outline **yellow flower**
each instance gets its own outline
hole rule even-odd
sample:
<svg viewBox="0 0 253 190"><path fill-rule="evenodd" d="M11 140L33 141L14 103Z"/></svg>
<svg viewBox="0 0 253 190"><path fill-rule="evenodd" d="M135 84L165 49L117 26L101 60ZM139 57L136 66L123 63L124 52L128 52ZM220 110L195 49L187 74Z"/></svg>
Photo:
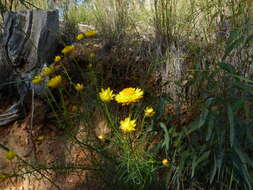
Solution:
<svg viewBox="0 0 253 190"><path fill-rule="evenodd" d="M81 91L84 89L84 85L79 83L78 82L75 86L76 91L80 92Z"/></svg>
<svg viewBox="0 0 253 190"><path fill-rule="evenodd" d="M0 180L3 180L7 178L8 177L4 174L0 174Z"/></svg>
<svg viewBox="0 0 253 190"><path fill-rule="evenodd" d="M62 51L60 51L64 54L67 54L74 50L74 46L72 45L67 45L67 47L66 45Z"/></svg>
<svg viewBox="0 0 253 190"><path fill-rule="evenodd" d="M16 152L12 151L8 151L6 154L6 158L9 160L13 160L16 156Z"/></svg>
<svg viewBox="0 0 253 190"><path fill-rule="evenodd" d="M42 71L41 76L48 76L54 72L55 71L53 66L48 66L50 67L45 67Z"/></svg>
<svg viewBox="0 0 253 190"><path fill-rule="evenodd" d="M78 109L79 108L75 105L73 105L71 110L73 111L71 112L76 112Z"/></svg>
<svg viewBox="0 0 253 190"><path fill-rule="evenodd" d="M167 159L163 159L162 162L162 163L164 166L168 166L169 165L169 161Z"/></svg>
<svg viewBox="0 0 253 190"><path fill-rule="evenodd" d="M84 34L81 33L77 35L76 38L78 40L82 40L84 38Z"/></svg>
<svg viewBox="0 0 253 190"><path fill-rule="evenodd" d="M102 141L106 140L105 139L105 136L101 135L99 135L98 138Z"/></svg>
<svg viewBox="0 0 253 190"><path fill-rule="evenodd" d="M137 102L142 98L144 93L141 89L137 88L126 88L124 89L115 96L115 100L119 103L121 103L123 105L128 105L132 103Z"/></svg>
<svg viewBox="0 0 253 190"><path fill-rule="evenodd" d="M84 33L86 37L92 37L96 36L97 33L96 30L91 30L87 31Z"/></svg>
<svg viewBox="0 0 253 190"><path fill-rule="evenodd" d="M110 102L112 99L113 101L113 99L115 95L113 94L113 90L112 90L109 88L108 87L105 91L103 88L99 94L100 98L103 102Z"/></svg>
<svg viewBox="0 0 253 190"><path fill-rule="evenodd" d="M88 69L92 69L92 64L90 64L86 67L88 67Z"/></svg>
<svg viewBox="0 0 253 190"><path fill-rule="evenodd" d="M62 82L62 77L59 75L58 75L54 77L48 81L47 86L53 88L57 88Z"/></svg>
<svg viewBox="0 0 253 190"><path fill-rule="evenodd" d="M89 56L91 58L93 58L97 55L94 53L90 53Z"/></svg>
<svg viewBox="0 0 253 190"><path fill-rule="evenodd" d="M56 63L61 61L61 56L55 56L54 61Z"/></svg>
<svg viewBox="0 0 253 190"><path fill-rule="evenodd" d="M32 81L32 83L39 84L37 83L41 83L42 79L42 76L40 75L36 75Z"/></svg>
<svg viewBox="0 0 253 190"><path fill-rule="evenodd" d="M128 133L132 132L136 130L135 128L136 124L136 120L132 120L130 119L132 118L129 117L125 118L126 119L120 121L120 128L124 133Z"/></svg>
<svg viewBox="0 0 253 190"><path fill-rule="evenodd" d="M176 148L180 146L181 144L181 142L178 138L173 144L174 147Z"/></svg>
<svg viewBox="0 0 253 190"><path fill-rule="evenodd" d="M45 140L45 137L43 136L38 136L36 139L36 140L41 141Z"/></svg>
<svg viewBox="0 0 253 190"><path fill-rule="evenodd" d="M152 117L155 113L154 109L151 107L146 107L144 111L145 113L145 117Z"/></svg>

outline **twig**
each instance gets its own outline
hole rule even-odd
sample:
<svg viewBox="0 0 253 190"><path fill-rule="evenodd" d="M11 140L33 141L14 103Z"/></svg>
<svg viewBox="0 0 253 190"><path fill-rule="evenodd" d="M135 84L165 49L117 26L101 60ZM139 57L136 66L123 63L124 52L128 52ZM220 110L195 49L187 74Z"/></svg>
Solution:
<svg viewBox="0 0 253 190"><path fill-rule="evenodd" d="M31 164L26 161L19 156L17 155L15 156L21 161L28 166L30 166L33 170L34 168L34 171L38 173L43 177L46 179L55 186L58 190L62 190L59 185L58 185L52 180L41 172L40 171L40 170L35 167ZM10 151L10 149L4 145L0 143L0 148L4 149L6 151Z"/></svg>

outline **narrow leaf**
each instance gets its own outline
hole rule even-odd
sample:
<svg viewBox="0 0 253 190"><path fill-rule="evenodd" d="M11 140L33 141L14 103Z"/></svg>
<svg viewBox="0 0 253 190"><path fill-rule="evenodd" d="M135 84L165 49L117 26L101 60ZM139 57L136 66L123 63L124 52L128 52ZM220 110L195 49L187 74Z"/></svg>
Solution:
<svg viewBox="0 0 253 190"><path fill-rule="evenodd" d="M230 130L230 146L233 147L234 147L235 137L234 121L234 116L233 111L231 105L228 105L228 113L227 111L228 115Z"/></svg>
<svg viewBox="0 0 253 190"><path fill-rule="evenodd" d="M164 145L167 151L169 148L169 144L170 140L169 135L167 128L164 123L160 122L160 126L164 131L165 135L164 133L164 138L163 147Z"/></svg>

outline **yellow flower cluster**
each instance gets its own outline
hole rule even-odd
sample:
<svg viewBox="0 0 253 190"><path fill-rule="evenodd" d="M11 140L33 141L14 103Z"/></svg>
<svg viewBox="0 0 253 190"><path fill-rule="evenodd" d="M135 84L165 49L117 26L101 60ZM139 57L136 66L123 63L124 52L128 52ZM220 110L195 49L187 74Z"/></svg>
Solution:
<svg viewBox="0 0 253 190"><path fill-rule="evenodd" d="M136 130L135 128L136 126L136 120L132 120L130 119L132 118L129 117L125 118L126 119L120 121L120 128L123 132L124 133L130 133Z"/></svg>
<svg viewBox="0 0 253 190"><path fill-rule="evenodd" d="M102 88L100 93L99 94L100 100L106 103L107 103L111 101L115 98L116 102L123 105L128 105L132 103L138 102L141 98L143 98L144 93L141 89L137 88L135 88L129 87L131 88L126 88L121 91L116 95L112 92L114 91L109 88L105 89ZM136 120L132 120L130 119L132 118L128 117L121 121L120 122L120 128L124 133L128 133L132 132L136 130L135 128L136 124ZM145 108L144 113L144 117L152 117L155 113L154 109L150 106L149 106Z"/></svg>
<svg viewBox="0 0 253 190"><path fill-rule="evenodd" d="M55 72L55 70L53 66L48 66L44 68L43 68L42 72L38 75L37 75L32 79L32 83L37 84L41 83L43 81L43 77L48 76Z"/></svg>
<svg viewBox="0 0 253 190"><path fill-rule="evenodd" d="M128 105L132 103L138 102L143 96L144 92L140 89L136 88L126 88L121 91L117 95L113 94L113 90L112 90L109 88L105 89L107 90L104 89L103 88L99 94L100 98L103 102L109 102L113 100L115 96L115 100L119 103L123 105Z"/></svg>
<svg viewBox="0 0 253 190"><path fill-rule="evenodd" d="M48 66L50 67L45 67L40 74L36 75L32 80L32 83L37 84L41 83L43 81L43 77L48 76L55 72L55 68L52 66ZM53 88L59 87L62 81L62 77L59 75L52 78L47 82L47 86ZM81 40L85 37L93 37L97 34L96 30L90 30L83 33L81 33L76 36L76 40ZM66 55L72 52L75 48L75 46L73 45L67 45L62 49L61 53L65 55ZM84 88L85 87L81 84L77 83L75 86L75 89L79 92L83 90ZM55 55L54 61L55 63L59 63L62 59L63 58L59 55L57 55L56 57ZM95 53L90 53L89 56L91 58L95 57Z"/></svg>
<svg viewBox="0 0 253 190"><path fill-rule="evenodd" d="M41 75L42 76L49 76L51 74L55 71L53 66L48 66L50 67L46 67L42 70Z"/></svg>

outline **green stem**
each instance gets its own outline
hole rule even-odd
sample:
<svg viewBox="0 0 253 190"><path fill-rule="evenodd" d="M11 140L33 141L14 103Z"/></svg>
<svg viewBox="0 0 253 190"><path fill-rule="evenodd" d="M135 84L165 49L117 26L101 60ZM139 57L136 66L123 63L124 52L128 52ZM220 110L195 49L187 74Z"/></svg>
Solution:
<svg viewBox="0 0 253 190"><path fill-rule="evenodd" d="M67 71L67 70L63 64L61 62L62 69L63 67L64 72L69 80L71 84L74 84L74 82L72 82L72 80Z"/></svg>
<svg viewBox="0 0 253 190"><path fill-rule="evenodd" d="M141 127L140 131L142 132L143 131L145 119L146 118L145 115L142 119L140 129Z"/></svg>
<svg viewBox="0 0 253 190"><path fill-rule="evenodd" d="M111 128L115 129L115 126L111 118L111 115L108 109L108 107L106 103L104 103L104 104L106 115L109 121Z"/></svg>
<svg viewBox="0 0 253 190"><path fill-rule="evenodd" d="M29 166L33 169L43 177L49 181L51 183L59 190L61 190L61 188L53 181L48 177L41 172L31 164L21 158L20 156L16 155L17 158L21 161L28 166ZM0 142L0 148L4 149L6 151L10 151L10 149L2 144Z"/></svg>
<svg viewBox="0 0 253 190"><path fill-rule="evenodd" d="M85 77L83 73L83 71L79 64L75 58L73 58L74 61L77 67L78 68L83 79L84 81Z"/></svg>

